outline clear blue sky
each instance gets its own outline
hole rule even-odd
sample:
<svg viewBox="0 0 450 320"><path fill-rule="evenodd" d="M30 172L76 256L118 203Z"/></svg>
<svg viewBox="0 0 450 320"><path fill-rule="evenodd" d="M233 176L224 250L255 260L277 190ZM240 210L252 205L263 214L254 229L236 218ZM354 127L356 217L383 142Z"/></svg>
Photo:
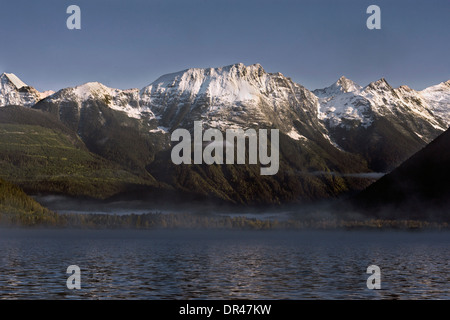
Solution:
<svg viewBox="0 0 450 320"><path fill-rule="evenodd" d="M24 81L42 91L49 89L55 90L95 80L116 88L140 88L152 82L161 75L193 67L218 67L240 62L247 64L259 63L269 72L281 72L311 90L327 86L343 75L363 86L384 76L394 87L405 84L417 90L450 79L450 0L403 1L353 0L308 0L131 0L127 1L105 0L72 0L10 1L2 0L0 7L0 72L13 72ZM67 30L66 25L66 9L71 3L81 7L81 30ZM366 9L371 3L381 7L381 30L367 30L366 25Z"/></svg>

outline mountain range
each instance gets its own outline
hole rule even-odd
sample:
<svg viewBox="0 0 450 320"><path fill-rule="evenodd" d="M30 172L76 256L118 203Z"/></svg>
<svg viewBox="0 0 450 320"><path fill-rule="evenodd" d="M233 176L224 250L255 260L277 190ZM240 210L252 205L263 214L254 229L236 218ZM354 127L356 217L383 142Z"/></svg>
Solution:
<svg viewBox="0 0 450 320"><path fill-rule="evenodd" d="M15 74L1 74L0 103L0 129L10 141L16 140L15 148L16 162L10 162L12 146L7 143L0 149L0 160L8 164L7 169L0 169L0 177L24 188L28 193L61 194L87 197L125 199L133 198L154 200L166 195L183 199L212 200L235 204L258 205L290 203L302 203L354 193L364 189L382 175L391 171L446 130L450 123L450 80L420 91L403 86L392 88L384 78L363 87L344 77L325 88L311 91L280 73L267 73L260 64L246 66L240 63L220 68L190 69L162 76L144 88L123 90L110 88L98 82L92 82L54 92L41 93L24 83ZM230 128L274 128L280 130L280 170L275 176L260 176L259 165L174 165L170 159L171 142L170 135L177 128L193 129L193 122L201 120L205 128L217 128L223 131ZM30 181L31 169L37 163L41 169L52 165L51 179L36 176ZM53 154L53 150L62 146L73 151L69 173L62 152ZM59 176L77 177L75 185L68 178L52 185L51 180ZM104 187L93 193L88 180ZM47 139L50 131L64 141ZM31 147L45 141L45 147ZM105 188L112 180L114 187ZM23 136L32 134L35 140ZM122 174L111 177L114 171ZM35 162L45 156L44 162Z"/></svg>

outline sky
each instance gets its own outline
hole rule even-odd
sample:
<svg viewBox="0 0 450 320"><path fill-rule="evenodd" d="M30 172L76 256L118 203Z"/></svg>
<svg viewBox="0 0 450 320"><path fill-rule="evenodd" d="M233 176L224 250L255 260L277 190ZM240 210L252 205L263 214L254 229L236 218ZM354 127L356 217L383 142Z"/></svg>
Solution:
<svg viewBox="0 0 450 320"><path fill-rule="evenodd" d="M194 0L70 0L11 1L0 0L0 72L14 73L26 83L40 90L55 90L96 80L110 87L123 89L144 87L162 75L194 67L199 68L219 67L241 62L247 65L260 63L267 72L280 72L311 90L328 86L343 75L364 86L383 77L393 86L408 85L417 91L450 79L450 0L403 1L399 0L380 1L376 0ZM74 4L81 8L81 30L70 30L66 27L67 7ZM381 30L370 30L366 27L367 7L374 4L381 8Z"/></svg>

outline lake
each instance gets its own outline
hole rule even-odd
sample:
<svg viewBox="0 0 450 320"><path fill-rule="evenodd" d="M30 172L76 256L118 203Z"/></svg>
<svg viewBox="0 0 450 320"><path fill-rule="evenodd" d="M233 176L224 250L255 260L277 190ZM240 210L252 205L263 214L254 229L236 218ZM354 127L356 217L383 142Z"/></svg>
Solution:
<svg viewBox="0 0 450 320"><path fill-rule="evenodd" d="M450 299L450 232L341 231L290 231L144 230L76 230L0 229L0 299L262 299ZM78 265L81 271L81 290L69 290L66 286L68 265ZM365 284L369 276L366 272L369 265L378 265L381 270L381 290L369 290Z"/></svg>

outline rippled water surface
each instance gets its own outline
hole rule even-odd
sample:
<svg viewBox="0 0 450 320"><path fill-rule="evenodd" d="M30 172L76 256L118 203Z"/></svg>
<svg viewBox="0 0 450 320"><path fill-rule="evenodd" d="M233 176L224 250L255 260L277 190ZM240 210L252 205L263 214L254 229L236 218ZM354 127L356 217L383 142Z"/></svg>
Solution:
<svg viewBox="0 0 450 320"><path fill-rule="evenodd" d="M236 231L130 231L92 230L88 231L66 230L0 230L0 298L7 299L450 299L450 233L328 231L324 232ZM66 289L66 270L69 265L78 265L81 270L81 290ZM381 290L369 290L365 284L369 276L366 272L367 267L374 264L381 268Z"/></svg>

